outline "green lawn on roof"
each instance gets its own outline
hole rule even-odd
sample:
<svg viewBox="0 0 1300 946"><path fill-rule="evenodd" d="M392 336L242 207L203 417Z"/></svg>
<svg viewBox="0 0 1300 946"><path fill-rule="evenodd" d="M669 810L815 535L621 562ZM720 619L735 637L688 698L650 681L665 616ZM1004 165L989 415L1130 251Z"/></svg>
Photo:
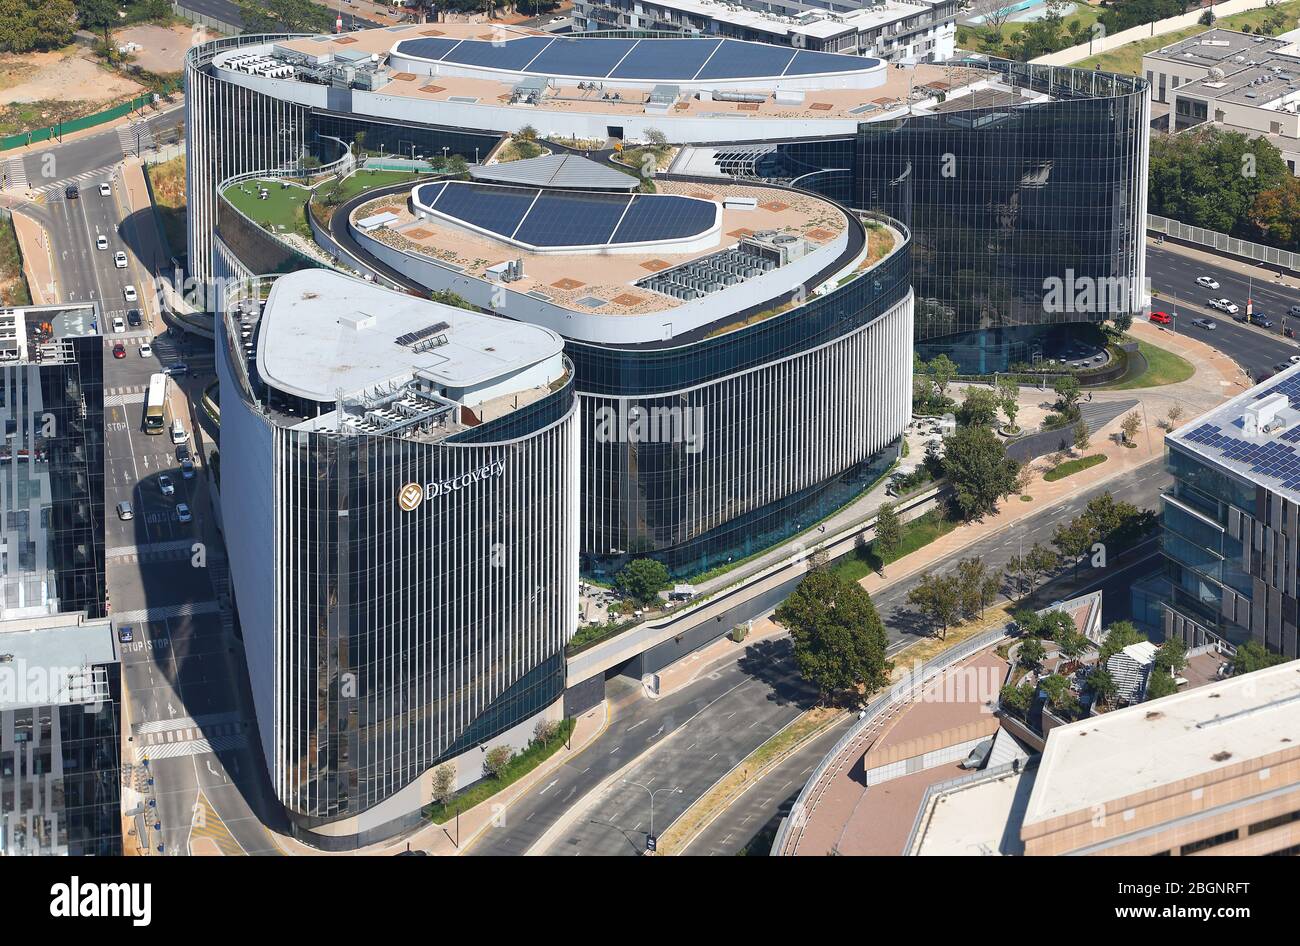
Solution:
<svg viewBox="0 0 1300 946"><path fill-rule="evenodd" d="M241 212L260 224L270 223L278 231L293 231L304 220L303 209L309 195L308 189L276 180L255 180L242 181L231 186L225 191L225 198ZM258 196L260 187L266 188L268 195L265 200Z"/></svg>

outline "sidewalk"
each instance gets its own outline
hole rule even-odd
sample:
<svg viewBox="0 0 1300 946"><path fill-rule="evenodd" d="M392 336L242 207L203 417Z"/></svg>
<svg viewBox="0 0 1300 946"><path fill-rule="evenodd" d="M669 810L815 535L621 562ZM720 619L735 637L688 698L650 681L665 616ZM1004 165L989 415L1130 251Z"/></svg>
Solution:
<svg viewBox="0 0 1300 946"><path fill-rule="evenodd" d="M719 663L735 659L737 652L757 642L785 634L786 630L769 615L755 620L751 629L742 642L736 643L728 634L696 650L660 671L658 693L647 694L652 699L660 699L688 686L701 676L711 672Z"/></svg>
<svg viewBox="0 0 1300 946"><path fill-rule="evenodd" d="M39 305L57 302L59 297L49 245L49 237L45 230L37 221L17 210L12 210L12 217L23 260L23 266L33 303Z"/></svg>
<svg viewBox="0 0 1300 946"><path fill-rule="evenodd" d="M1042 477L1051 464L1041 459L1032 465L1035 473L1025 493L1033 498L1026 503L1013 496L1002 501L997 512L957 528L890 566L885 579L873 572L859 582L873 595L888 585L926 571L936 563L980 539L999 532L1075 495L1117 478L1163 456L1165 431L1157 425L1175 404L1184 410L1178 426L1182 426L1248 387L1240 368L1231 359L1201 341L1163 331L1146 323L1134 323L1132 336L1175 353L1193 363L1196 371L1187 381L1161 387L1094 391L1095 401L1136 400L1144 422L1136 437L1137 447L1123 447L1117 439L1122 416L1090 435L1091 445L1082 454L1105 454L1106 462L1051 483Z"/></svg>
<svg viewBox="0 0 1300 946"><path fill-rule="evenodd" d="M393 856L409 850L421 850L436 856L454 856L462 853L494 822L503 818L511 804L539 782L584 751L603 732L609 721L607 705L603 703L577 719L571 741L572 748L562 748L530 773L473 808L461 813L459 817L460 845L455 844L456 821L454 817L442 825L428 824L413 834L346 853L350 855L375 856ZM272 835L274 842L286 855L309 856L341 856L337 853L320 851L288 837Z"/></svg>

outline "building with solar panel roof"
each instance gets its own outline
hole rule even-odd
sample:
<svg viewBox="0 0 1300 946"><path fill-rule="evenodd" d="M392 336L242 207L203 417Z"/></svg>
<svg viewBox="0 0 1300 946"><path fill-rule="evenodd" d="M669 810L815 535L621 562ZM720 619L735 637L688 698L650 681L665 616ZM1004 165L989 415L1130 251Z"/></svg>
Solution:
<svg viewBox="0 0 1300 946"><path fill-rule="evenodd" d="M1177 636L1192 646L1216 642L1232 647L1252 640L1291 659L1299 656L1300 540L1300 365L1293 366L1166 436L1168 469L1174 478L1173 488L1163 497L1162 547L1173 592L1164 614L1165 636Z"/></svg>
<svg viewBox="0 0 1300 946"><path fill-rule="evenodd" d="M188 148L198 159L189 170L189 267L199 280L215 275L223 229L234 241L242 224L221 205L221 186L240 175L292 169L305 159L332 163L361 135L372 160L460 155L473 164L484 164L504 135L534 130L560 153L567 141L584 155L609 143L632 146L657 138L671 143L671 162L659 175L768 182L820 193L856 210L881 211L908 226L914 242L915 343L924 359L947 354L966 372L991 373L1057 356L1103 321L1140 313L1145 275L1143 251L1149 107L1147 81L1137 77L973 57L940 63L900 61L714 35L606 32L561 37L518 26L438 23L311 37L240 36L194 48L187 63ZM1087 310L1056 311L1045 302L1045 282L1096 280L1123 290Z"/></svg>
<svg viewBox="0 0 1300 946"><path fill-rule="evenodd" d="M379 840L418 824L430 800L430 767L450 762L462 787L482 777L483 752L501 744L522 749L541 720L558 718L564 682L563 650L576 629L578 574L578 402L562 339L550 330L420 299L326 269L244 281L228 288L218 326L218 376L221 384L222 520L261 741L272 783L297 836L325 849L345 849Z"/></svg>

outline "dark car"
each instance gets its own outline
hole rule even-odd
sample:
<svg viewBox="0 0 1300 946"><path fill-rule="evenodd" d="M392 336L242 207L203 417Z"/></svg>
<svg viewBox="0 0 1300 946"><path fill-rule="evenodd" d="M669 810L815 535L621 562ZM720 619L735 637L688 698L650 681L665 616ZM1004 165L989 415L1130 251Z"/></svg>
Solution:
<svg viewBox="0 0 1300 946"><path fill-rule="evenodd" d="M112 351L113 357L117 359L122 359L126 357L126 351L125 346L122 342L118 342L113 345Z"/></svg>
<svg viewBox="0 0 1300 946"><path fill-rule="evenodd" d="M77 185L73 184L66 187L65 190L65 195L66 199L70 200L79 198L79 190Z"/></svg>
<svg viewBox="0 0 1300 946"><path fill-rule="evenodd" d="M130 326L137 327L142 326L142 315L139 309L130 309L127 313L127 321Z"/></svg>
<svg viewBox="0 0 1300 946"><path fill-rule="evenodd" d="M1288 310L1288 316L1295 318L1300 318L1300 305L1291 305Z"/></svg>
<svg viewBox="0 0 1300 946"><path fill-rule="evenodd" d="M183 444L176 447L176 457L178 461L183 461L191 458L191 453L188 445Z"/></svg>
<svg viewBox="0 0 1300 946"><path fill-rule="evenodd" d="M1269 329L1273 327L1274 323L1272 320L1261 314L1255 314L1250 317L1249 321L1253 324L1262 328Z"/></svg>
<svg viewBox="0 0 1300 946"><path fill-rule="evenodd" d="M180 363L169 366L165 369L168 374L173 377L178 377L187 375L189 370L187 364Z"/></svg>
<svg viewBox="0 0 1300 946"><path fill-rule="evenodd" d="M118 627L118 638L120 643L124 644L133 643L133 628L129 626Z"/></svg>

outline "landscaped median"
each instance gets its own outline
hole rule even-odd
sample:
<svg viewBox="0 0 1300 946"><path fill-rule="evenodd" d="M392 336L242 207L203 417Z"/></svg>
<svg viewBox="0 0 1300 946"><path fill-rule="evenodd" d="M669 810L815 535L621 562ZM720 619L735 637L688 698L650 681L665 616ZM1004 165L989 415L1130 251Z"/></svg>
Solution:
<svg viewBox="0 0 1300 946"><path fill-rule="evenodd" d="M1044 474L1044 481L1053 482L1098 465L1107 461L1107 456L1103 454L1094 454L1060 463Z"/></svg>

